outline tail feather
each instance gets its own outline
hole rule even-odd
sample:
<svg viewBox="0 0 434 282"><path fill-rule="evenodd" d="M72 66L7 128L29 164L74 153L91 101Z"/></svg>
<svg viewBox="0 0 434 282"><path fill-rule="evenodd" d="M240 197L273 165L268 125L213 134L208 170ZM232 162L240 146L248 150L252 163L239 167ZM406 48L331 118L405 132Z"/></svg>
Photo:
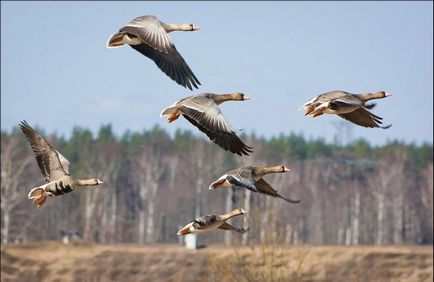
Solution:
<svg viewBox="0 0 434 282"><path fill-rule="evenodd" d="M44 189L40 187L35 187L37 188L33 188L28 194L28 198L31 199L32 199L36 197L45 193L45 190Z"/></svg>
<svg viewBox="0 0 434 282"><path fill-rule="evenodd" d="M220 178L222 179L219 179L215 181L209 186L209 190L215 189L217 188L221 188L223 184L224 184L226 180L225 178Z"/></svg>
<svg viewBox="0 0 434 282"><path fill-rule="evenodd" d="M119 32L111 35L106 44L107 48L115 48L120 47L125 44L124 39L124 33L119 33Z"/></svg>
<svg viewBox="0 0 434 282"><path fill-rule="evenodd" d="M191 224L188 225L179 230L177 234L178 236L182 236L192 233L190 229Z"/></svg>
<svg viewBox="0 0 434 282"><path fill-rule="evenodd" d="M169 106L171 107L166 108L161 112L160 116L162 117L168 115L175 114L178 110L178 108L173 106Z"/></svg>

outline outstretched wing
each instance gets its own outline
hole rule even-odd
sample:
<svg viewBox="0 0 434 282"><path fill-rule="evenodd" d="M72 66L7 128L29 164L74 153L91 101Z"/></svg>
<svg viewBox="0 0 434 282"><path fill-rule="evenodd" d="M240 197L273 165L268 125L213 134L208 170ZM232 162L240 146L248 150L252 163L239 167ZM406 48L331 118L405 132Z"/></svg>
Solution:
<svg viewBox="0 0 434 282"><path fill-rule="evenodd" d="M202 96L195 96L190 99L187 99L183 101L179 108L185 118L191 123L208 136L209 139L217 144L224 149L233 153L240 155L247 155L252 152L252 147L247 146L236 134L229 123L223 115L215 102Z"/></svg>
<svg viewBox="0 0 434 282"><path fill-rule="evenodd" d="M372 128L379 127L385 129L391 127L391 124L386 126L381 126L382 122L382 118L370 112L369 112L366 108L362 107L352 112L344 114L338 114L340 117L345 119L355 124L365 127Z"/></svg>
<svg viewBox="0 0 434 282"><path fill-rule="evenodd" d="M68 160L51 146L46 140L29 125L26 121L21 121L20 127L29 143L36 157L37 162L40 169L44 177L46 182L55 181L60 179L64 176L69 174L69 166L70 164Z"/></svg>
<svg viewBox="0 0 434 282"><path fill-rule="evenodd" d="M234 231L238 233L243 234L246 232L247 232L247 230L242 228L236 228L229 224L230 223L224 222L223 224L218 227L220 229Z"/></svg>
<svg viewBox="0 0 434 282"><path fill-rule="evenodd" d="M141 44L139 45L130 45L131 47L147 57L153 60L160 69L162 71L173 80L179 84L191 90L193 89L192 87L198 88L198 85L201 85L199 81L178 51L173 44L167 53L161 52L145 44Z"/></svg>
<svg viewBox="0 0 434 282"><path fill-rule="evenodd" d="M248 189L254 192L259 192L255 186L253 181L249 179L239 179L232 175L228 175L226 178L228 182L235 186L240 186Z"/></svg>
<svg viewBox="0 0 434 282"><path fill-rule="evenodd" d="M275 197L278 197L290 203L298 203L301 201L299 200L293 200L289 198L285 197L284 197L281 195L275 190L262 178L260 178L260 179L256 181L255 185L259 192L265 194Z"/></svg>
<svg viewBox="0 0 434 282"><path fill-rule="evenodd" d="M137 37L145 44L161 52L168 53L171 48L171 42L169 37L166 31L159 20L154 16L142 16L134 19L128 23L128 24L121 28L119 32L124 32L133 35Z"/></svg>

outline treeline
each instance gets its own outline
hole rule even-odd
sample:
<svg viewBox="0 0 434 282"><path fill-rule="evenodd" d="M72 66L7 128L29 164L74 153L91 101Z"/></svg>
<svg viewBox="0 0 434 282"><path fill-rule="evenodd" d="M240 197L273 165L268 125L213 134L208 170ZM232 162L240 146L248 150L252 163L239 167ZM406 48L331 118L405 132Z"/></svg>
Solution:
<svg viewBox="0 0 434 282"><path fill-rule="evenodd" d="M38 240L55 240L60 238L60 230L79 231L84 239L101 243L131 243L178 242L177 230L198 215L225 212L237 207L243 207L250 212L246 215L232 220L232 225L248 227L250 231L242 236L219 230L199 236L202 243L251 244L263 243L358 244L433 244L433 144L414 145L395 141L381 146L372 146L364 140L357 140L343 147L328 143L321 139L309 140L297 134L282 135L269 139L252 136L242 136L246 143L255 147L253 155L243 158L224 151L201 136L179 130L172 136L158 126L142 132L127 132L120 137L115 136L110 125L104 125L95 136L87 129L75 128L69 138L49 135L38 129L71 163L71 173L78 178L97 177L105 182L101 188L81 188L67 195L49 199L41 209L36 210L26 196L30 189L41 184L43 180L30 147L18 128L11 133L1 132L1 228L2 242L26 242ZM208 191L211 182L230 169L251 164L256 165L271 165L284 164L292 169L291 173L266 176L267 181L282 194L301 200L300 204L289 204L281 200L243 190L223 189Z"/></svg>

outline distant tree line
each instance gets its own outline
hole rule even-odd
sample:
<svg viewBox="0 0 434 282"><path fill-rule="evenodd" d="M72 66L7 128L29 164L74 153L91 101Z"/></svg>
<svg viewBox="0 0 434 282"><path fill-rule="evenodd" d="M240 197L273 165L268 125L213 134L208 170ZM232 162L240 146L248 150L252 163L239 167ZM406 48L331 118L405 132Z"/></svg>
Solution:
<svg viewBox="0 0 434 282"><path fill-rule="evenodd" d="M89 129L74 128L70 138L48 135L38 129L71 163L70 171L76 177L97 177L105 182L101 188L81 188L67 195L49 199L41 209L36 210L26 196L30 189L42 183L43 179L29 145L19 130L1 134L1 234L3 243L60 239L60 230L78 231L85 240L101 243L178 243L177 229L199 215L225 212L241 206L249 211L247 215L232 219L232 225L248 227L250 231L242 236L219 230L199 236L202 243L254 244L267 242L301 244L433 244L433 144L416 145L393 141L381 146L373 146L361 139L346 145L336 145L320 139L309 140L298 134L283 134L269 139L246 135L242 136L246 143L254 146L254 154L243 158L224 151L201 136L188 131L179 130L172 136L158 126L142 132L126 132L120 138L113 133L111 125L103 125L95 136ZM289 204L281 200L243 190L226 189L208 190L209 184L228 170L245 165L273 165L284 164L293 171L285 174L267 176L266 180L282 194L301 200L300 204Z"/></svg>

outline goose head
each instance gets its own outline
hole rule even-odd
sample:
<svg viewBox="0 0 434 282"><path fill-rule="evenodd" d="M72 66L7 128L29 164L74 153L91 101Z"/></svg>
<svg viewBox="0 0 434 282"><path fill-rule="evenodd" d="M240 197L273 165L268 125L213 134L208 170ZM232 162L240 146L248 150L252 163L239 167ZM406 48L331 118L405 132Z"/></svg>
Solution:
<svg viewBox="0 0 434 282"><path fill-rule="evenodd" d="M193 31L199 30L201 28L199 26L192 24L190 24L190 30Z"/></svg>
<svg viewBox="0 0 434 282"><path fill-rule="evenodd" d="M385 97L392 96L392 94L384 91L380 91L373 94L374 95L379 98L383 98Z"/></svg>
<svg viewBox="0 0 434 282"><path fill-rule="evenodd" d="M184 24L175 25L177 24L173 24L178 27L177 28L177 29L183 31L195 31L200 29L200 27L191 23L186 23Z"/></svg>
<svg viewBox="0 0 434 282"><path fill-rule="evenodd" d="M280 170L282 171L279 171L283 173L286 172L290 172L291 170L285 166L281 166Z"/></svg>
<svg viewBox="0 0 434 282"><path fill-rule="evenodd" d="M237 208L239 209L236 209L237 213L241 214L245 214L249 212L248 211L241 208Z"/></svg>
<svg viewBox="0 0 434 282"><path fill-rule="evenodd" d="M392 94L384 91L380 91L373 93L359 94L358 97L360 100L365 102L374 99L379 99L387 97L392 96Z"/></svg>
<svg viewBox="0 0 434 282"><path fill-rule="evenodd" d="M95 178L91 180L92 182L92 184L90 185L94 186L103 184L104 182L98 179L99 178Z"/></svg>
<svg viewBox="0 0 434 282"><path fill-rule="evenodd" d="M281 173L290 172L291 170L285 166L283 165L278 166L270 167L268 168L269 172L274 173Z"/></svg>
<svg viewBox="0 0 434 282"><path fill-rule="evenodd" d="M241 101L248 100L251 98L242 93L237 92L232 94L231 93L232 99L232 100Z"/></svg>

